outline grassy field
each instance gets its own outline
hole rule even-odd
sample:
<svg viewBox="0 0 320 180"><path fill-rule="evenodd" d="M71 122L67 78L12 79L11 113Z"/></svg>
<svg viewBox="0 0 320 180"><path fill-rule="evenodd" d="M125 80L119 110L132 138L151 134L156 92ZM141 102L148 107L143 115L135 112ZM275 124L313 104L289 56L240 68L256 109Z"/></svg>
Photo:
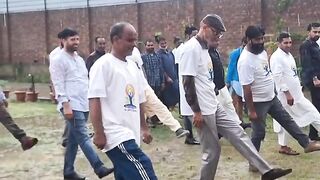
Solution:
<svg viewBox="0 0 320 180"><path fill-rule="evenodd" d="M8 109L16 121L28 134L39 138L39 144L29 151L22 152L18 142L0 125L0 179L17 180L33 180L37 179L54 180L62 179L63 157L64 149L60 146L61 138L64 122L55 110L55 105L48 103L17 103L11 102ZM189 146L184 144L184 139L177 139L174 133L164 126L159 126L151 130L155 140L149 145L142 144L143 150L147 153L152 160L157 175L160 180L187 180L198 179L199 170L201 163L200 159L201 155L200 150L200 146ZM315 180L320 179L320 175L319 170L320 152L308 154L304 154L302 149L297 142L291 140L290 145L302 154L298 156L287 156L277 153L278 146L275 133L272 132L271 123L269 119L267 137L263 143L261 154L269 163L277 167L293 168L293 174L281 179L296 180ZM238 180L259 179L260 175L256 173L252 173L248 172L248 163L224 138L221 140L222 152L216 176L217 180ZM78 172L85 175L90 179L98 179L93 172L81 151L79 151L76 163L76 168ZM111 163L103 153L99 152L101 159L110 167ZM106 178L106 180L113 180L112 176ZM173 112L174 116L178 117L177 113Z"/></svg>

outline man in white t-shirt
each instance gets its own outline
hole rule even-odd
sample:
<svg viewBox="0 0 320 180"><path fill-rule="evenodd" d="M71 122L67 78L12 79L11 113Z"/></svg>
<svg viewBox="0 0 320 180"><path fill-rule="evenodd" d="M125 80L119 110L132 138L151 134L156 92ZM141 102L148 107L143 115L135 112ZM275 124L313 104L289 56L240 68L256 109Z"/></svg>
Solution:
<svg viewBox="0 0 320 180"><path fill-rule="evenodd" d="M186 100L191 108L193 115L193 123L197 128L202 148L202 165L200 177L201 180L210 180L214 179L218 163L221 150L219 142L218 133L224 136L247 160L258 168L262 175L263 180L275 179L290 173L293 169L283 169L277 168L273 169L259 154L241 126L234 120L230 119L218 101L214 89L215 89L215 85L213 81L213 68L210 56L207 48L218 42L226 30L221 18L218 15L210 14L203 18L200 24L200 30L196 37L191 38L185 45L180 64L180 73L182 77Z"/></svg>
<svg viewBox="0 0 320 180"><path fill-rule="evenodd" d="M252 124L252 136L251 138L252 142L258 151L260 150L261 141L265 138L266 115L269 114L295 138L304 149L305 153L320 150L320 144L315 142L310 142L308 136L304 134L288 113L283 107L275 94L275 89L274 82L268 62L268 57L266 52L264 49L264 33L263 29L257 26L248 26L248 27L245 33L248 40L248 43L241 54L238 63L239 80L243 88L244 96L249 112L249 118Z"/></svg>
<svg viewBox="0 0 320 180"><path fill-rule="evenodd" d="M281 32L278 38L278 48L272 55L270 59L270 66L275 82L277 89L278 94L277 95L282 105L285 109L292 117L299 127L305 127L311 124L320 132L320 114L312 103L304 96L298 75L296 63L293 57L290 52L292 44L292 41L289 33L285 32ZM288 134L281 125L274 120L274 129L278 134L278 142L280 145L279 153L290 155L298 155L299 153L291 149L288 145Z"/></svg>
<svg viewBox="0 0 320 180"><path fill-rule="evenodd" d="M148 156L144 154L140 148L140 132L142 135L142 140L148 144L153 140L147 125L141 107L142 103L146 101L144 93L145 87L142 73L133 61L127 60L127 56L131 55L137 39L137 34L135 29L130 23L122 22L112 26L110 32L110 38L112 45L111 53L106 54L95 62L90 71L90 79L88 96L90 104L90 117L95 133L93 142L99 149L104 150L114 165L114 174L116 180L133 180L148 179L157 180L151 161Z"/></svg>

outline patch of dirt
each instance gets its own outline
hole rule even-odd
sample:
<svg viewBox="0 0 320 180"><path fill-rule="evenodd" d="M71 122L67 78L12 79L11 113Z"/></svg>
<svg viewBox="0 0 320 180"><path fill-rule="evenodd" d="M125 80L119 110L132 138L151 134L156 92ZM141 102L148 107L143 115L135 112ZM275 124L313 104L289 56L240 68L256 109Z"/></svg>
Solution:
<svg viewBox="0 0 320 180"><path fill-rule="evenodd" d="M39 137L39 143L33 149L23 152L18 141L11 136L3 126L0 126L0 179L17 180L58 180L62 179L63 160L64 149L60 144L64 122L58 115L57 117L47 118L42 117L27 119L17 119L16 122L31 136ZM155 137L151 145L142 145L143 150L151 158L157 175L160 180L194 180L199 179L199 172L201 163L200 159L201 155L200 150L200 146L190 146L184 144L184 138L180 139L175 138L173 133L167 139L161 140ZM238 153L234 149L227 141L221 140L222 152L215 180L238 180L259 179L261 175L254 173L248 173L248 162ZM81 174L86 176L90 179L98 179L81 151L77 153L76 170ZM102 160L108 166L112 166L106 155L101 152L98 153ZM114 179L112 175L103 179L110 180ZM298 161L307 162L307 160L301 159Z"/></svg>

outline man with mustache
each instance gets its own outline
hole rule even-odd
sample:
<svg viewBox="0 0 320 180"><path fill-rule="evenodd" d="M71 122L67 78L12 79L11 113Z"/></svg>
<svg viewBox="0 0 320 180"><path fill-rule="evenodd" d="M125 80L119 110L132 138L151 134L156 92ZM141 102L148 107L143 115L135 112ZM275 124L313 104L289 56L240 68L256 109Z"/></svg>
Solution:
<svg viewBox="0 0 320 180"><path fill-rule="evenodd" d="M90 70L95 61L105 54L106 42L105 38L100 36L96 36L98 37L95 37L95 51L90 54L86 60L86 66L88 70L89 73L90 71Z"/></svg>
<svg viewBox="0 0 320 180"><path fill-rule="evenodd" d="M260 150L261 141L264 139L266 131L265 132L267 114L270 114L290 135L294 137L304 149L304 152L307 153L320 150L320 144L316 142L311 142L307 135L304 134L288 113L282 106L275 93L275 87L274 82L268 62L268 57L266 52L264 49L264 30L258 26L249 26L245 33L248 43L241 54L238 63L239 80L243 87L245 101L248 107L249 113L249 119L251 120L252 128L252 136L251 138L252 142L258 151ZM254 166L251 166L251 170L255 170Z"/></svg>
<svg viewBox="0 0 320 180"><path fill-rule="evenodd" d="M51 59L49 69L53 85L56 93L55 95L58 102L57 110L61 112L66 120L69 131L68 136L68 141L64 158L64 168L63 172L65 180L69 179L76 180L82 180L86 179L75 171L74 164L79 145L88 160L96 175L100 178L104 177L111 173L114 170L106 168L98 156L94 148L93 148L91 140L88 134L86 125L89 113L88 88L89 81L88 76L88 72L83 59L76 52L79 46L79 35L77 31L70 29L66 29L62 31L64 35L62 39L63 45L62 51Z"/></svg>
<svg viewBox="0 0 320 180"><path fill-rule="evenodd" d="M307 29L308 33L308 37L303 43L300 47L300 54L302 69L302 79L303 85L309 89L310 90L312 102L319 112L320 112L320 60L320 50L319 46L317 43L318 39L319 41L320 31L320 23L312 23L308 25ZM309 137L310 139L319 141L320 139L319 134L318 136L318 132L312 125L310 126Z"/></svg>

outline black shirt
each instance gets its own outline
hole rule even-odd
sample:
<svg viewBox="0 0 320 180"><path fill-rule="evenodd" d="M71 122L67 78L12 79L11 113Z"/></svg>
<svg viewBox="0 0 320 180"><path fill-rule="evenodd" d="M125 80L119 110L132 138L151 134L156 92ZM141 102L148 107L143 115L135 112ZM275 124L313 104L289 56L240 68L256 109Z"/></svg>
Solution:
<svg viewBox="0 0 320 180"><path fill-rule="evenodd" d="M320 49L318 44L314 41L308 39L304 41L299 50L300 50L300 57L302 68L302 72L301 77L303 85L309 88L315 87L313 85L313 77L317 76L319 80L320 78Z"/></svg>
<svg viewBox="0 0 320 180"><path fill-rule="evenodd" d="M94 52L90 54L86 60L86 66L89 73L92 66L95 62L95 61L105 54L105 52L94 51Z"/></svg>
<svg viewBox="0 0 320 180"><path fill-rule="evenodd" d="M221 88L225 87L225 77L223 65L221 61L219 52L215 49L211 48L209 48L209 52L213 66L214 77L213 80L215 84L216 87L214 87L218 90L223 89Z"/></svg>

